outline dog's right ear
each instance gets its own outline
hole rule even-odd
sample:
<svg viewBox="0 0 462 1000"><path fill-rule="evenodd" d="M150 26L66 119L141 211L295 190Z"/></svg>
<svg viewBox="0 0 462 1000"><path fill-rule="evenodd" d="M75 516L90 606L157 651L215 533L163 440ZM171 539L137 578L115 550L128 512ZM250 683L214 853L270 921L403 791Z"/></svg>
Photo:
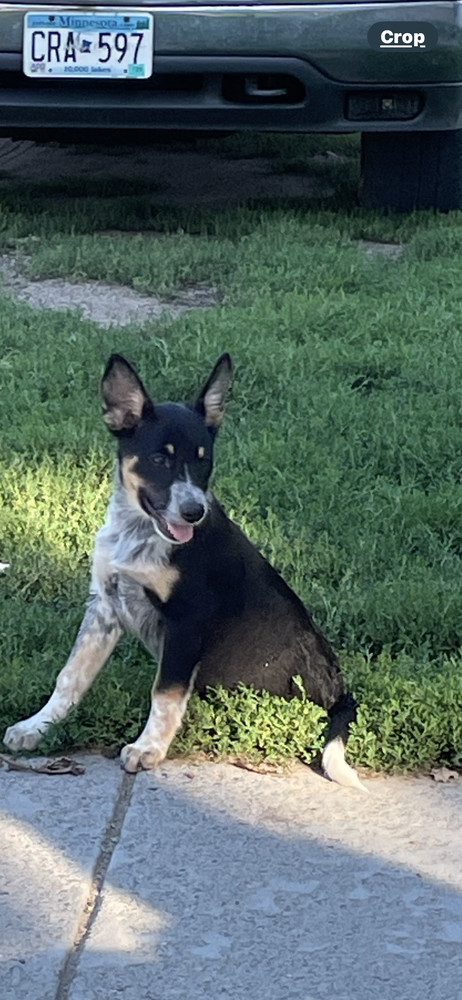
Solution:
<svg viewBox="0 0 462 1000"><path fill-rule="evenodd" d="M103 417L110 431L117 435L134 429L142 418L154 415L154 405L147 394L142 383L134 369L121 355L113 354L108 361L102 380Z"/></svg>

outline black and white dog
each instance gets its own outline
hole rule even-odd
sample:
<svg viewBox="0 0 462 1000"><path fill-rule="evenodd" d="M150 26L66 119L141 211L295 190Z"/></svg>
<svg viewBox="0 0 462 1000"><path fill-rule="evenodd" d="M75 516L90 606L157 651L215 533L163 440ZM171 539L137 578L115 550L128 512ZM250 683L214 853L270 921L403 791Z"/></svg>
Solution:
<svg viewBox="0 0 462 1000"><path fill-rule="evenodd" d="M128 772L154 768L164 757L181 723L192 687L201 692L220 684L232 689L241 683L288 698L297 696L296 675L302 676L308 697L328 711L329 728L322 761L326 774L341 784L360 786L359 778L343 757L349 726L356 716L356 704L345 690L337 658L300 599L229 518L207 487L212 472L214 439L223 417L225 399L232 377L231 358L225 353L218 361L193 406L168 402L154 405L132 366L120 354L110 357L102 382L105 422L118 441L118 467L116 483L105 524L96 536L88 608L69 659L59 675L51 698L38 713L6 730L5 743L11 750L34 749L51 723L62 720L72 706L78 703L113 650L124 629L134 633L159 662L148 721L138 740L122 749L122 764Z"/></svg>

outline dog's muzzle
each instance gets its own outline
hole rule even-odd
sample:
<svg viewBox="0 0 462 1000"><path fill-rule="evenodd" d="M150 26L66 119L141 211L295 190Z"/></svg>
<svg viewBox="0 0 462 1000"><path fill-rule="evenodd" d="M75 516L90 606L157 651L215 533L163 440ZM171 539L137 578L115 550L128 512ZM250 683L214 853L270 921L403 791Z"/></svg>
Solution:
<svg viewBox="0 0 462 1000"><path fill-rule="evenodd" d="M167 511L163 519L168 533L163 537L166 537L177 544L184 544L188 542L193 538L194 532L194 528L201 524L205 517L206 511L204 505L196 501L192 500L179 505L179 520L169 516Z"/></svg>
<svg viewBox="0 0 462 1000"><path fill-rule="evenodd" d="M204 519L205 513L205 509L204 505L196 501L190 501L181 505L180 506L180 514L182 519L193 526L199 524Z"/></svg>
<svg viewBox="0 0 462 1000"><path fill-rule="evenodd" d="M158 534L165 540L174 544L187 544L193 537L195 528L202 523L206 516L208 508L205 496L197 487L185 488L185 484L181 483L172 488L169 505L159 510L154 496L144 486L139 492L139 500L144 511L151 519Z"/></svg>

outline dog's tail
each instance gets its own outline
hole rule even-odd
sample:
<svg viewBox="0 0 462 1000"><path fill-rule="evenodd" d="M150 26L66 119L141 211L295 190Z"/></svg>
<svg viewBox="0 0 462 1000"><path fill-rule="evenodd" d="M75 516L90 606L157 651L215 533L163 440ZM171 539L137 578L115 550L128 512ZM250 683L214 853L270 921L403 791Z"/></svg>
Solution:
<svg viewBox="0 0 462 1000"><path fill-rule="evenodd" d="M328 777L340 785L354 787L367 791L365 787L361 782L356 772L345 760L345 747L348 739L350 723L356 721L357 705L351 694L347 693L341 695L328 712L329 718L329 725L326 744L322 757L323 768Z"/></svg>

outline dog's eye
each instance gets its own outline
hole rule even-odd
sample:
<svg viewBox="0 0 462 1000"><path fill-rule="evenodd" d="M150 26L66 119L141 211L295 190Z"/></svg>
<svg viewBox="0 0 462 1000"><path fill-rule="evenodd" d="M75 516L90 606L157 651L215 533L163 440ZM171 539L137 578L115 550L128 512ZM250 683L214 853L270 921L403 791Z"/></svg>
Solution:
<svg viewBox="0 0 462 1000"><path fill-rule="evenodd" d="M167 454L160 452L149 456L149 460L151 464L157 467L168 467L171 465L172 461L171 457Z"/></svg>

